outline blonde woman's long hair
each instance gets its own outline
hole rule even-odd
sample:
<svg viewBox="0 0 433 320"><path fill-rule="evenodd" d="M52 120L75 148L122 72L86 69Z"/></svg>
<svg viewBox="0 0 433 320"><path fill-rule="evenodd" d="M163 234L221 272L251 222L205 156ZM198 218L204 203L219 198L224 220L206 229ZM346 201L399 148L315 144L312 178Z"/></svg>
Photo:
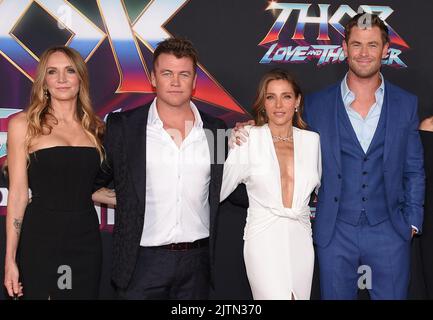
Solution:
<svg viewBox="0 0 433 320"><path fill-rule="evenodd" d="M102 141L105 129L104 122L97 116L93 110L89 90L89 80L88 71L85 62L79 53L71 48L63 46L56 46L48 49L42 54L37 69L31 92L30 103L27 109L27 117L28 125L26 139L26 149L28 154L31 147L32 140L38 136L50 134L53 128L48 122L48 118L52 119L56 125L57 120L52 113L50 94L46 88L45 79L48 59L54 52L62 52L70 59L76 70L80 83L76 109L77 116L85 132L96 147L100 156L101 163L105 156Z"/></svg>
<svg viewBox="0 0 433 320"><path fill-rule="evenodd" d="M292 125L298 128L302 129L306 129L307 125L302 118L303 106L303 95L299 85L293 77L285 70L278 68L269 71L264 74L259 84L257 92L255 101L253 105L253 114L255 122L257 126L261 126L268 122L268 120L264 104L266 96L266 92L269 82L276 80L284 80L288 82L292 87L294 91L296 98L301 97L300 105L294 115L292 121Z"/></svg>

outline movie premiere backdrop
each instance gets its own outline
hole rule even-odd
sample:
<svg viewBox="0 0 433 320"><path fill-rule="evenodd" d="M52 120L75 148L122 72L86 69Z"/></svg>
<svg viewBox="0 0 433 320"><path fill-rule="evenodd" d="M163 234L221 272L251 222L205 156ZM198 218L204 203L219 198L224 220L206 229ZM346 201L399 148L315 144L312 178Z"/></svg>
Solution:
<svg viewBox="0 0 433 320"><path fill-rule="evenodd" d="M420 119L433 114L433 43L433 21L431 17L433 2L423 0L399 1L340 1L336 0L308 1L216 0L0 0L0 164L6 159L7 120L28 105L31 86L40 54L49 46L64 44L77 50L86 61L90 74L91 91L94 107L100 117L105 118L108 113L132 109L151 101L154 97L149 77L152 65L152 53L159 42L171 35L186 37L194 43L200 54L197 87L193 99L200 109L224 120L230 127L237 121L251 119L251 107L260 77L266 71L277 66L288 69L298 78L305 93L320 89L342 79L347 68L341 45L344 33L343 24L360 10L379 14L389 27L391 42L388 55L383 61L384 77L419 96L419 111ZM216 258L216 286L211 297L222 299L250 299L251 295L245 273L242 254L242 238L246 211L225 202L220 211ZM110 284L111 234L115 218L115 209L97 206L104 246L104 263L100 297L113 298L113 289ZM0 178L0 277L3 284L5 240L5 218L7 202L7 178ZM313 289L313 299L317 290L317 277ZM4 298L4 292L0 291L0 299Z"/></svg>

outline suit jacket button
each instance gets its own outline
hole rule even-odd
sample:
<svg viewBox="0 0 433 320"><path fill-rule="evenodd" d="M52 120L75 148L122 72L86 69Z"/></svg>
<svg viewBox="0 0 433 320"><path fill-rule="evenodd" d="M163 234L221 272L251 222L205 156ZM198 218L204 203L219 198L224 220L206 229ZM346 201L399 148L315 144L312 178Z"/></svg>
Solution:
<svg viewBox="0 0 433 320"><path fill-rule="evenodd" d="M334 197L334 201L337 202L338 202L338 198L336 197Z"/></svg>

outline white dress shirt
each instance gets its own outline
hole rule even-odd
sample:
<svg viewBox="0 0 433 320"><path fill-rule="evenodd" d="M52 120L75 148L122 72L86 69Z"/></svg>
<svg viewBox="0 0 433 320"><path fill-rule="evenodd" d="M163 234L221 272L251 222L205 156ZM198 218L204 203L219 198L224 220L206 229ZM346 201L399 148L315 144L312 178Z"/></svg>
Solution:
<svg viewBox="0 0 433 320"><path fill-rule="evenodd" d="M210 154L202 120L196 106L191 102L191 107L195 120L189 133L178 147L170 135L163 127L163 123L157 114L156 97L150 107L147 125L146 182L146 196L144 225L140 245L145 246L158 246L172 243L189 242L208 237L209 231L210 208L208 199L209 195L210 171Z"/></svg>

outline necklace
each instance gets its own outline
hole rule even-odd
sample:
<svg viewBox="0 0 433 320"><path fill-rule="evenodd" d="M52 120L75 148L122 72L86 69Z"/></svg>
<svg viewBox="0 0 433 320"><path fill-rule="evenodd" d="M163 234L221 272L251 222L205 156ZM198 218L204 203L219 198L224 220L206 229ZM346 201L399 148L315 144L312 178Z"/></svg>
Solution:
<svg viewBox="0 0 433 320"><path fill-rule="evenodd" d="M293 141L293 136L286 137L276 136L272 136L273 139L277 141L288 142L289 142Z"/></svg>

